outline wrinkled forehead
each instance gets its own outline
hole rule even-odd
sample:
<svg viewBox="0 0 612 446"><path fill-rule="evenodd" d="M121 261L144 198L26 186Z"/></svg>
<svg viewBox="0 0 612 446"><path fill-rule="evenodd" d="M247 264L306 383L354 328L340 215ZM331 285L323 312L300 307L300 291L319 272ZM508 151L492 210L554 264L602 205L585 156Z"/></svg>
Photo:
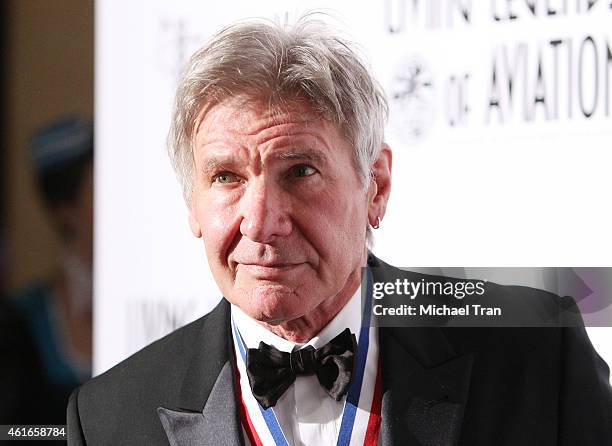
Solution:
<svg viewBox="0 0 612 446"><path fill-rule="evenodd" d="M283 98L265 97L251 97L242 95L228 97L217 101L211 101L202 106L197 116L195 124L195 134L202 130L211 130L210 127L222 120L227 123L248 133L255 131L257 126L264 125L282 124L288 122L293 122L307 125L312 123L325 121L337 127L332 118L312 105L308 100L300 97ZM253 122L254 117L258 118L257 122Z"/></svg>
<svg viewBox="0 0 612 446"><path fill-rule="evenodd" d="M308 101L300 98L285 99L273 101L269 98L251 98L243 96L233 96L218 102L208 104L202 108L199 114L193 141L196 147L209 137L222 134L226 136L237 135L255 135L272 127L281 128L291 128L297 126L315 131L322 131L328 134L346 140L341 129L323 113L314 109Z"/></svg>

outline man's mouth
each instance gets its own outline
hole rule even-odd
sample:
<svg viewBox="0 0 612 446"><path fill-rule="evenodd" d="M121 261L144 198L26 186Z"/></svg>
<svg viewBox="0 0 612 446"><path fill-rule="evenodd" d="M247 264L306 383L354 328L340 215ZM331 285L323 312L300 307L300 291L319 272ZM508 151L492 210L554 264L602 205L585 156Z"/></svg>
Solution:
<svg viewBox="0 0 612 446"><path fill-rule="evenodd" d="M262 262L260 263L238 263L236 268L244 270L255 277L271 277L285 274L293 271L300 267L304 263L276 263Z"/></svg>

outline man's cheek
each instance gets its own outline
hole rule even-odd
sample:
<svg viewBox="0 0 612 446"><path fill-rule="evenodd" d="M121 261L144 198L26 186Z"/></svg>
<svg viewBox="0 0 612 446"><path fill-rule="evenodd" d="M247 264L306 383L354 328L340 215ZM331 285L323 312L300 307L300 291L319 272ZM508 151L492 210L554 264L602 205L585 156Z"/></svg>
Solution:
<svg viewBox="0 0 612 446"><path fill-rule="evenodd" d="M226 244L227 240L231 239L235 236L236 228L239 226L236 222L236 216L226 210L221 210L208 208L202 211L200 219L204 233L204 237L208 240L211 245L215 245L217 246Z"/></svg>
<svg viewBox="0 0 612 446"><path fill-rule="evenodd" d="M227 229L214 224L208 224L203 227L203 237L205 248L209 261L214 261L218 262L226 257L226 249Z"/></svg>

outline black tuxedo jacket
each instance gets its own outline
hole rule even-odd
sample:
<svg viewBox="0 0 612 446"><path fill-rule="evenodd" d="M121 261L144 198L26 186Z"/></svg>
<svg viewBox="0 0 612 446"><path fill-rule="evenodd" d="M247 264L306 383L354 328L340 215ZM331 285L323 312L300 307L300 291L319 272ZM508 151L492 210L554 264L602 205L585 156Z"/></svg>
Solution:
<svg viewBox="0 0 612 446"><path fill-rule="evenodd" d="M612 393L608 379L609 369L593 348L583 327L549 328L379 328L379 340L383 379L382 421L379 441L381 445L433 446L451 445L484 446L612 445ZM156 342L74 391L68 406L69 445L241 445L243 441L235 390L234 358L228 303L223 300L212 312ZM397 270L370 255L369 261L375 277L386 270L418 281L423 276ZM538 292L528 288L514 287L511 294ZM507 295L508 287L500 287Z"/></svg>

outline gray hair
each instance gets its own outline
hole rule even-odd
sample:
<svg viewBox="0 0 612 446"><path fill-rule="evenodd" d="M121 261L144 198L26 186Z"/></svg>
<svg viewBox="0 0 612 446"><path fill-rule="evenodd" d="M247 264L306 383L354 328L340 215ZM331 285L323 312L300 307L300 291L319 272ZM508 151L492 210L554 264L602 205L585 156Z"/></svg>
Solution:
<svg viewBox="0 0 612 446"><path fill-rule="evenodd" d="M263 100L276 106L305 98L311 110L337 125L354 149L354 159L356 170L365 184L369 181L371 168L381 150L388 107L383 91L371 74L353 44L340 36L327 23L312 18L312 14L301 18L293 25L282 24L261 20L240 22L223 29L191 57L179 81L168 139L168 150L173 166L182 185L185 201L190 204L193 188L194 174L193 143L197 127L203 118L203 110L231 97L242 97L252 100Z"/></svg>

